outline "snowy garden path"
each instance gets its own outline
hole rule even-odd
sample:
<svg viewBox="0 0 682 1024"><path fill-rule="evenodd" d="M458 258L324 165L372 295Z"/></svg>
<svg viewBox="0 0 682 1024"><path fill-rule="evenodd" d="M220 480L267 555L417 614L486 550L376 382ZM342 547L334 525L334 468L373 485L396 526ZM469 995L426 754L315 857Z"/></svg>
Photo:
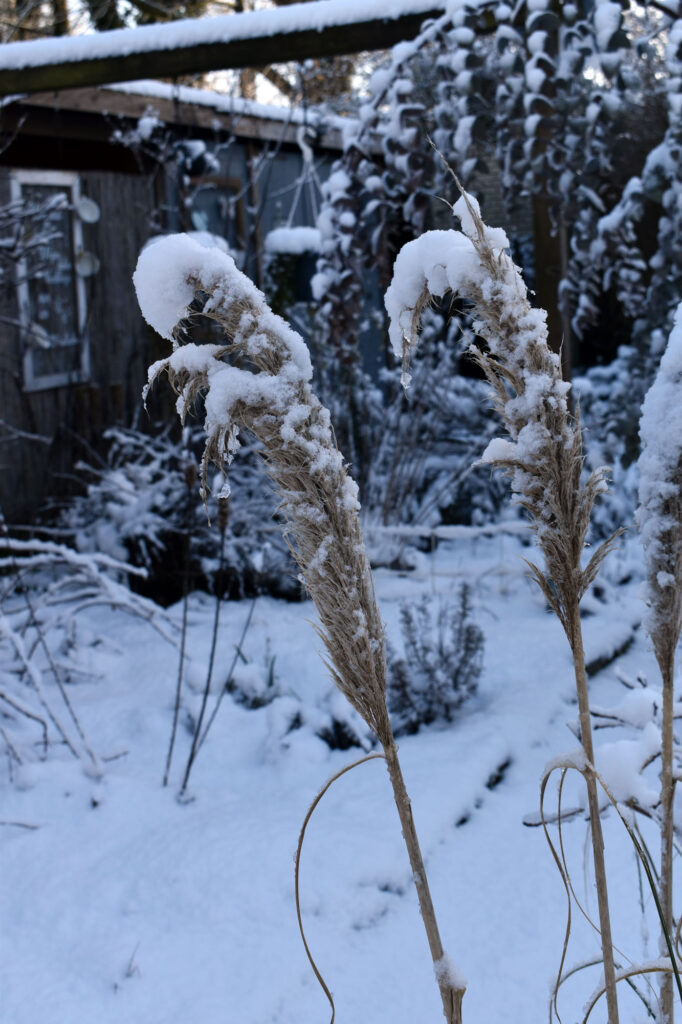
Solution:
<svg viewBox="0 0 682 1024"><path fill-rule="evenodd" d="M0 1020L5 1024L128 1024L314 1024L329 1018L325 999L311 973L297 933L293 893L293 853L306 807L329 775L361 754L359 748L331 751L314 733L332 714L350 719L320 664L310 606L258 599L243 650L261 672L274 655L278 697L256 711L227 698L191 776L192 802L180 805L174 797L189 743L186 715L197 714L213 611L210 598L194 594L190 608L190 679L170 787L160 787L170 727L177 653L143 623L100 609L80 619L81 657L100 678L72 684L72 694L97 753L108 760L103 781L92 779L65 753L52 754L47 762L25 767L13 785L2 781L2 820L41 826L36 830L0 827ZM571 666L565 639L524 574L521 543L510 537L444 543L411 574L377 573L377 590L390 638L398 644L398 602L428 593L446 594L464 577L474 585L476 618L487 636L480 693L455 724L401 739L401 754L447 950L468 979L465 1020L522 1023L547 1020L547 997L564 935L565 895L540 829L523 826L523 817L537 812L540 774L546 762L577 744L566 725L573 719ZM336 999L338 1022L410 1024L439 1020L441 1013L386 773L379 762L363 765L334 784L311 821L302 861L302 901L309 943ZM642 957L635 867L619 825L610 817L606 823L607 856L612 874L616 932L635 958ZM605 605L592 598L586 625L588 657L617 644L641 613L634 583L609 588ZM247 602L225 605L217 665L227 665L249 609ZM577 891L583 894L582 856L585 824L573 821L564 831ZM566 1019L574 1019L599 978L594 969L566 986ZM655 677L642 633L617 664L634 676L640 669ZM594 678L592 698L605 705L623 695L611 665ZM598 946L587 928L577 927L572 959L589 958ZM645 1009L636 1002L628 1019L642 1019ZM565 803L574 802L580 788L568 786ZM291 729L296 708L303 725Z"/></svg>

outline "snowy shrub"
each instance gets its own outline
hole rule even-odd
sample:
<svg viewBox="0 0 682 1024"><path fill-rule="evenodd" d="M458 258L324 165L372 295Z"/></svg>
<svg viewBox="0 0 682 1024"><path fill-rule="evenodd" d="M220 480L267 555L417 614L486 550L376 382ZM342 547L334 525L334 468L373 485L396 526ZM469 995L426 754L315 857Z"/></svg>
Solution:
<svg viewBox="0 0 682 1024"><path fill-rule="evenodd" d="M426 23L414 39L397 47L369 82L369 97L355 126L346 131L344 148L324 195L319 221L323 242L318 268L317 291L320 351L343 354L330 362L341 397L337 411L325 390L325 400L339 416L339 444L353 465L366 506L366 482L374 451L362 435L367 409L362 390L370 385L358 372L368 340L368 318L360 298L364 279L375 273L380 287L388 286L393 261L401 246L427 228L439 228L448 208L432 199L455 200L453 177L428 144L430 137L466 186L503 207L513 254L523 267L526 285L538 291L537 302L550 311L550 344L579 366L610 361L619 345L628 345L628 386L619 417L628 439L623 459L637 458L637 411L656 371L660 337L667 335L681 291L682 127L682 19L675 6L585 1L562 4L547 0L515 5L502 0L451 4L439 19ZM527 243L531 223L535 223L533 259ZM527 272L533 260L538 264L535 284Z"/></svg>
<svg viewBox="0 0 682 1024"><path fill-rule="evenodd" d="M16 770L38 758L43 759L56 748L83 760L96 775L102 772L100 760L90 744L79 719L73 697L73 683L94 679L94 649L111 641L80 627L79 613L99 605L121 610L149 621L167 640L174 642L173 628L161 610L140 596L131 593L123 580L140 572L102 553L82 554L55 542L17 539L9 534L0 516L0 737L6 753L10 779Z"/></svg>
<svg viewBox="0 0 682 1024"><path fill-rule="evenodd" d="M416 605L404 602L401 606L400 617L404 656L400 658L393 650L389 650L387 696L395 733L399 736L417 732L420 726L442 721L451 722L462 705L475 694L482 668L484 641L483 631L471 618L471 594L468 584L462 584L454 601L439 599L435 608L433 598L426 596Z"/></svg>
<svg viewBox="0 0 682 1024"><path fill-rule="evenodd" d="M332 750L348 750L356 747L369 752L373 744L373 736L362 719L348 703L338 699L338 692L334 692L316 707L304 702L294 693L279 693L267 708L269 737L268 744L269 751L275 759L282 750L287 750L302 739L313 736L322 741Z"/></svg>
<svg viewBox="0 0 682 1024"><path fill-rule="evenodd" d="M481 525L495 518L507 500L507 488L485 468L475 465L499 425L484 400L485 384L479 379L461 374L466 360L461 326L466 317L457 315L447 320L441 311L426 309L424 319L423 344L413 363L411 388L407 395L400 385L398 370L388 374L387 397L382 424L377 430L363 506L367 519L383 524L429 525L459 523Z"/></svg>
<svg viewBox="0 0 682 1024"><path fill-rule="evenodd" d="M250 709L258 709L270 703L278 695L278 685L275 670L275 656L270 656L264 665L253 662L246 662L237 666L227 686L235 701Z"/></svg>
<svg viewBox="0 0 682 1024"><path fill-rule="evenodd" d="M190 587L213 590L230 597L243 597L265 592L293 599L301 597L294 567L275 517L275 500L257 460L255 449L249 446L230 480L234 496L221 553L215 500L208 498L211 527L198 492L196 452L200 451L197 431L187 431L182 442L174 442L166 432L154 437L131 429L113 428L104 435L110 446L103 466L80 465L87 493L72 500L61 513L59 526L83 552L101 551L146 570L145 579L133 582L138 589L164 604L173 603L182 594L184 573L189 573Z"/></svg>
<svg viewBox="0 0 682 1024"><path fill-rule="evenodd" d="M448 215L446 203L435 202L433 192L448 202L456 188L450 174L444 174L428 140L440 115L444 70L441 49L446 43L441 31L445 18L430 26L415 42L396 48L387 66L376 72L370 83L370 99L356 124L348 127L345 147L322 191L322 205L318 220L321 246L313 288L317 314L312 340L315 363L322 382L322 396L331 411L339 446L351 465L368 522L384 525L489 522L505 499L504 488L487 473L472 469L494 427L494 416L480 399L481 385L461 361L469 320L465 313L445 307L425 317L424 345L415 362L413 391L407 399L401 391L390 353L381 350L386 334L385 314L379 309L368 309L367 292L387 288L399 247Z"/></svg>
<svg viewBox="0 0 682 1024"><path fill-rule="evenodd" d="M639 407L631 398L632 379L629 369L633 355L631 347L622 346L615 360L606 365L592 367L573 379L573 387L580 404L580 413L583 430L586 468L590 471L606 464L611 467L611 486L595 507L590 525L590 538L593 542L604 540L622 526L631 527L634 523L638 483L636 465L637 450L633 443L636 437Z"/></svg>

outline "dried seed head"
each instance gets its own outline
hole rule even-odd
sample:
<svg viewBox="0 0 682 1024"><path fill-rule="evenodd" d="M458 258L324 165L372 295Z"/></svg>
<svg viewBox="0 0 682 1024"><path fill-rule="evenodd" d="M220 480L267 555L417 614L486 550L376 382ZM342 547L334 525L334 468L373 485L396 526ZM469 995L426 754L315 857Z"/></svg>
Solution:
<svg viewBox="0 0 682 1024"><path fill-rule="evenodd" d="M385 298L391 323L389 333L396 354L406 356L415 347L420 315L430 296L441 297L450 291L474 302L474 331L487 341L486 352L472 346L472 353L488 380L493 403L507 429L509 440L495 439L487 448L480 461L503 468L510 475L516 500L527 510L546 561L546 573L531 565L532 572L570 636L567 608L574 607L595 576L615 537L599 547L584 570L580 565L594 500L606 487L606 471L600 467L582 484L583 452L579 417L571 417L566 401L570 385L562 380L559 357L548 348L545 311L531 308L521 276L506 251L509 244L503 231L485 226L475 199L464 193L453 208L462 225L462 231L431 231L403 247L395 263L394 278Z"/></svg>
<svg viewBox="0 0 682 1024"><path fill-rule="evenodd" d="M185 236L173 236L155 243L141 254L134 280L144 317L161 333L172 339L193 302L224 329L227 345L178 345L170 356L149 368L149 384L165 372L178 395L177 409L183 418L199 394L203 395L207 441L202 462L202 489L205 495L208 463L225 469L239 447L239 431L246 428L262 443L264 465L278 490L292 550L320 618L320 634L327 650L329 670L338 686L384 744L391 736L385 701L385 655L383 626L374 595L373 582L361 535L356 485L349 476L334 441L328 413L309 388L312 370L307 349L300 337L269 309L263 296L235 266L231 258L215 250L206 250ZM224 358L229 352L255 370L229 364ZM159 294L173 297L173 306L159 302Z"/></svg>

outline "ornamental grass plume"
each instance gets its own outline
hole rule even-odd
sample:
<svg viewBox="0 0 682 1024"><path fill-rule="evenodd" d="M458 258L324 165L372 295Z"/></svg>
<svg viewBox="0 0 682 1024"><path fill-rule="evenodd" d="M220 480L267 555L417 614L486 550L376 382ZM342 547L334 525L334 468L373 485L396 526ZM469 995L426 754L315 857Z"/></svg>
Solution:
<svg viewBox="0 0 682 1024"><path fill-rule="evenodd" d="M144 318L174 346L172 354L149 368L149 386L164 372L177 394L177 409L183 420L199 395L203 396L207 439L202 462L202 493L205 500L207 468L211 462L225 470L239 447L238 432L247 428L261 443L265 467L278 492L291 548L320 617L320 634L326 649L328 667L336 684L378 737L384 752L410 860L447 1024L460 1024L464 984L443 950L422 858L386 706L386 663L384 633L359 525L357 487L347 473L333 437L329 416L310 388L312 370L308 350L300 337L268 308L265 298L226 255L180 235L162 239L143 250L133 279ZM182 323L196 306L223 329L226 344L179 344Z"/></svg>
<svg viewBox="0 0 682 1024"><path fill-rule="evenodd" d="M645 622L659 667L663 683L661 794L661 857L659 899L669 938L674 930L673 897L674 803L675 782L674 769L674 678L675 652L682 627L682 303L677 309L673 328L655 380L643 403L640 430L642 449L639 461L640 481L637 520L645 553L647 579L646 598L649 607ZM661 1008L663 1020L673 1024L673 975L666 973L661 984Z"/></svg>
<svg viewBox="0 0 682 1024"><path fill-rule="evenodd" d="M390 321L389 334L394 351L403 364L403 384L409 385L409 358L418 341L421 314L432 299L451 293L474 303L474 332L487 342L485 351L473 344L470 350L491 387L492 399L509 436L491 441L480 461L503 468L511 478L512 492L529 517L545 561L545 569L528 562L533 576L563 626L572 650L579 708L581 739L588 767L586 776L609 1021L618 1024L618 1011L603 842L594 765L594 757L579 604L613 542L614 536L598 547L583 569L582 560L592 507L598 495L606 489L605 469L598 469L582 484L583 454L579 417L570 415L566 399L571 385L562 380L559 357L547 347L546 312L530 307L523 279L506 251L509 245L504 231L485 226L476 200L464 192L452 210L461 219L462 231L432 231L405 245L398 256L385 302Z"/></svg>

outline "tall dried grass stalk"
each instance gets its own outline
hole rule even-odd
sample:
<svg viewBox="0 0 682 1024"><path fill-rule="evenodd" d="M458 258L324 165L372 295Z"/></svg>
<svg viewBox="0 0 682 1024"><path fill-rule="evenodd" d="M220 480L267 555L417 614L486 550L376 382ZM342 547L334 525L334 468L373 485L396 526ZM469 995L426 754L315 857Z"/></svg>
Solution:
<svg viewBox="0 0 682 1024"><path fill-rule="evenodd" d="M196 486L197 472L195 460L191 459L186 462L184 470L185 490L184 499L182 545L182 621L173 716L163 780L164 788L168 785L179 720L188 628L190 553L190 536L189 527L192 497Z"/></svg>
<svg viewBox="0 0 682 1024"><path fill-rule="evenodd" d="M566 401L570 385L562 380L559 357L547 347L546 312L530 307L523 279L506 252L509 243L503 231L486 227L475 200L464 193L453 209L462 221L462 231L434 231L406 245L396 260L394 278L385 299L391 321L390 334L395 353L403 362L403 381L409 383L409 357L417 343L422 312L433 298L451 293L474 302L474 332L486 341L486 351L473 345L470 350L490 385L492 400L507 430L508 439L494 439L480 460L508 472L515 497L528 514L545 562L544 570L529 561L531 573L564 628L573 656L582 743L588 765L595 765L579 607L582 596L593 581L615 538L599 546L583 569L582 560L591 513L597 495L606 489L605 471L599 468L582 484L583 454L579 416L571 417ZM618 1024L618 1009L602 831L594 770L586 772L586 779L609 1019L610 1024Z"/></svg>
<svg viewBox="0 0 682 1024"><path fill-rule="evenodd" d="M676 313L674 326L656 378L643 404L640 431L642 450L639 462L640 474L639 506L637 516L646 557L648 614L645 621L661 673L663 690L662 713L661 820L661 858L659 897L668 934L672 936L675 926L673 899L674 803L675 786L674 767L674 682L675 652L682 627L682 414L679 407L682 394L682 305ZM674 1013L673 975L665 975L661 985L661 1006L663 1019L672 1024Z"/></svg>
<svg viewBox="0 0 682 1024"><path fill-rule="evenodd" d="M386 706L386 668L384 632L360 528L356 486L349 476L334 441L328 413L311 390L309 381L312 371L306 346L281 319L272 314L260 292L236 269L232 260L217 251L204 249L182 236L174 236L143 251L134 277L143 313L152 326L174 342L175 352L149 369L149 384L165 372L178 396L178 410L183 418L201 394L205 403L207 440L201 469L204 495L209 462L224 470L238 447L238 431L247 429L261 442L266 469L278 492L291 548L320 619L319 633L326 648L328 667L336 684L374 732L383 747L448 1024L460 1024L464 985L448 970L424 866ZM179 323L186 316L192 301L222 328L226 345L178 345Z"/></svg>

